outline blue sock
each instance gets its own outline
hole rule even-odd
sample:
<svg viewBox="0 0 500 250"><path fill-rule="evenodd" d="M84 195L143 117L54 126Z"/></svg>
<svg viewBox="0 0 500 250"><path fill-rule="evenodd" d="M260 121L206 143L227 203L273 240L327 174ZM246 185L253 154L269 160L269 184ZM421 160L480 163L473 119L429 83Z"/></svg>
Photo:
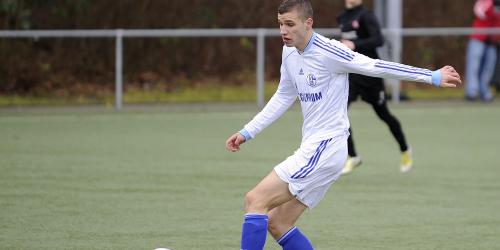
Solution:
<svg viewBox="0 0 500 250"><path fill-rule="evenodd" d="M243 226L241 240L241 250L262 250L264 247L266 241L267 233L268 220L268 216L264 214L247 214L244 221Z"/></svg>
<svg viewBox="0 0 500 250"><path fill-rule="evenodd" d="M294 227L291 229L279 239L278 240L277 242L282 246L283 250L313 250L313 248L310 241L306 238L306 236L302 234L298 228Z"/></svg>

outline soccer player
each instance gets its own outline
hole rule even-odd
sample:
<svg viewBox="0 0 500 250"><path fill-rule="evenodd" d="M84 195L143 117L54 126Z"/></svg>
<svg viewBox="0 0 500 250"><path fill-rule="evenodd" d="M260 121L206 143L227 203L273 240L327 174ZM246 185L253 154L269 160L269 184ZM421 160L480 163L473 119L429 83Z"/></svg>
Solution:
<svg viewBox="0 0 500 250"><path fill-rule="evenodd" d="M379 59L376 48L383 45L384 40L378 23L373 13L362 6L362 0L345 0L345 5L346 9L337 16L337 22L339 23L341 31L341 42L349 48L359 53L374 59ZM411 150L407 143L402 129L398 119L391 114L386 103L385 94L384 83L381 78L357 74L349 74L349 89L348 106L360 96L362 100L370 104L379 118L386 123L397 142L401 151L400 166L400 172L406 172L410 171L413 163ZM341 174L346 174L352 172L354 168L361 164L361 157L356 154L351 127L349 130L350 134L348 140L348 158L345 163Z"/></svg>
<svg viewBox="0 0 500 250"><path fill-rule="evenodd" d="M242 144L250 140L279 117L299 98L303 115L302 141L298 149L290 156L279 164L250 191L245 195L245 207L246 213L242 227L241 250L263 250L268 231L284 250L313 250L312 244L302 232L294 225L306 208L312 208L320 202L330 186L339 176L347 156L347 143L349 123L347 115L348 84L348 73L364 74L377 77L389 77L404 80L422 82L444 87L454 87L461 82L459 74L450 65L434 71L373 59L358 53L354 52L338 41L329 39L314 32L313 28L313 11L309 0L283 0L278 9L278 20L282 39L284 43L283 49L280 82L276 92L264 108L238 132L230 136L226 142L226 149L232 152L239 151Z"/></svg>

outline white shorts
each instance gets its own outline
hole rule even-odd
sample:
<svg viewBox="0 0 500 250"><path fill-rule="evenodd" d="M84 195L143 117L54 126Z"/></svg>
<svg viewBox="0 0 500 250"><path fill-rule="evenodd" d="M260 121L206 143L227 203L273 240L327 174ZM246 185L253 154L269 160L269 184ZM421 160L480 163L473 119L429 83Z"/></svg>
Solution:
<svg viewBox="0 0 500 250"><path fill-rule="evenodd" d="M289 190L297 199L311 209L318 204L323 198L326 192L333 182L335 182L339 177L347 156L347 136L339 136L331 139L310 143L306 142L302 143L295 153L279 164L274 169L277 174L281 179L289 184Z"/></svg>

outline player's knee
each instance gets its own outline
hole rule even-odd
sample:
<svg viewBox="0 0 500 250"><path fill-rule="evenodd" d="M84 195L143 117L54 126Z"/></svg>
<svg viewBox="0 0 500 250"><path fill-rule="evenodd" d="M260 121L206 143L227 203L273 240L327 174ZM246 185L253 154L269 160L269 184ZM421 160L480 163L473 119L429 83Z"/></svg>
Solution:
<svg viewBox="0 0 500 250"><path fill-rule="evenodd" d="M252 210L259 209L258 206L259 200L258 196L255 192L251 191L245 195L245 208L246 212L255 212Z"/></svg>
<svg viewBox="0 0 500 250"><path fill-rule="evenodd" d="M266 214L269 212L270 208L269 201L264 196L253 190L252 190L245 195L245 209L247 213L259 213Z"/></svg>

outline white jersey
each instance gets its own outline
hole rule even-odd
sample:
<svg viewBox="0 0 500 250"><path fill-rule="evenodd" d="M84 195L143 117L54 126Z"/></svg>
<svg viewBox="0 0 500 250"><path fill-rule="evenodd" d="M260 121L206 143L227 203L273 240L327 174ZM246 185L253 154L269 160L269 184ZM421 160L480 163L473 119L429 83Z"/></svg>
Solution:
<svg viewBox="0 0 500 250"><path fill-rule="evenodd" d="M356 73L376 77L397 79L429 83L433 81L433 72L429 70L370 58L361 54L354 52L339 42L314 33L305 50L301 53L294 47L283 47L280 83L276 92L261 112L256 115L244 128L252 138L282 115L297 99L300 101L303 115L302 141L318 141L348 134L349 124L347 113L347 102L349 89L348 73Z"/></svg>

